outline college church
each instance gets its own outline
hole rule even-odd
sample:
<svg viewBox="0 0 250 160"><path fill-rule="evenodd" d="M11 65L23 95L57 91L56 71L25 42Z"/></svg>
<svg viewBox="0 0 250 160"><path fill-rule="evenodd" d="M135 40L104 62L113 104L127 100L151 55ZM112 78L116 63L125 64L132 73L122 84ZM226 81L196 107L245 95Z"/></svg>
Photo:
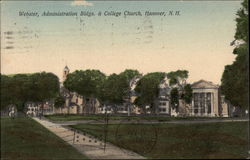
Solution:
<svg viewBox="0 0 250 160"><path fill-rule="evenodd" d="M63 72L63 78L61 83L60 84L60 93L65 99L65 103L64 107L59 108L55 108L54 106L54 113L57 114L96 114L98 111L100 105L98 100L96 98L94 99L90 99L88 98L84 99L83 96L82 96L75 92L71 92L64 87L63 84L63 83L66 79L70 71L67 65L64 69Z"/></svg>

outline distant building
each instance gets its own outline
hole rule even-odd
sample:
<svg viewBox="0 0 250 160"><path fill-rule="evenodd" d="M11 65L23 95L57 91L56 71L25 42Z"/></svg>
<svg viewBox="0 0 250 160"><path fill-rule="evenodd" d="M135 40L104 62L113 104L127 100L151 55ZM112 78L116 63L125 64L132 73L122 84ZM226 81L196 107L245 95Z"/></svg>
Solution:
<svg viewBox="0 0 250 160"><path fill-rule="evenodd" d="M197 116L217 116L228 117L229 115L229 109L230 105L228 101L227 103L224 98L225 97L221 95L220 92L219 86L212 83L204 80L201 80L192 84L193 94L192 104L190 110L190 115Z"/></svg>
<svg viewBox="0 0 250 160"><path fill-rule="evenodd" d="M178 109L174 109L174 107L171 107L170 98L170 93L173 86L169 86L167 77L159 84L159 95L156 99L154 105L154 110L153 110L147 106L146 113L151 114L153 113L158 114L162 114L172 116L206 116L213 117L217 116L224 117L232 116L237 111L224 96L220 94L220 90L219 85L214 84L208 81L202 80L195 82L191 85L192 91L193 89L192 103L188 104L182 99L179 100L179 105ZM96 98L94 99L85 98L77 93L68 91L63 85L63 82L61 84L60 93L66 98L65 106L60 108L54 108L54 113L71 114L102 114L107 113L114 114L112 113L125 114L139 114L143 113L141 108L132 104L137 96L135 89L137 82L140 80L141 76L137 76L132 79L130 83L130 94L127 100L124 104L113 107L107 105L101 106L99 102ZM63 81L66 80L67 76L70 72L69 68L66 65L63 71Z"/></svg>
<svg viewBox="0 0 250 160"><path fill-rule="evenodd" d="M39 116L39 114L48 115L53 114L54 112L53 107L54 109L54 101L52 100L48 101L46 101L42 103L43 102L35 102L29 101L25 103L25 113L30 116Z"/></svg>
<svg viewBox="0 0 250 160"><path fill-rule="evenodd" d="M61 83L60 87L60 91L61 95L65 98L65 105L62 107L58 108L54 108L54 113L59 114L94 114L98 113L99 109L98 108L100 104L98 100L96 99L85 98L77 93L75 92L71 92L68 90L63 86L63 82L66 80L67 76L70 72L68 66L65 66L64 70L63 68L63 80Z"/></svg>
<svg viewBox="0 0 250 160"><path fill-rule="evenodd" d="M168 79L166 78L160 83L159 88L159 95L156 101L156 107L157 105L156 109L158 114L166 114L171 115L170 98L170 93L171 89L168 83Z"/></svg>

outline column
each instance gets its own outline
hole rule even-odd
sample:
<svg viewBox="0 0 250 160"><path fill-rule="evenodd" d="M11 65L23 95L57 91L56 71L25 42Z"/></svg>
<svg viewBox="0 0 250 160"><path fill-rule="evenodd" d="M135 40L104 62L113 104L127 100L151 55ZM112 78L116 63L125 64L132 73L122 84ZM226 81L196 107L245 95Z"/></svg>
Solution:
<svg viewBox="0 0 250 160"><path fill-rule="evenodd" d="M199 101L198 106L198 111L197 115L200 116L201 114L201 107L202 99L201 95L202 95L200 91L198 98L198 103Z"/></svg>
<svg viewBox="0 0 250 160"><path fill-rule="evenodd" d="M214 116L214 94L215 93L211 92L211 116Z"/></svg>
<svg viewBox="0 0 250 160"><path fill-rule="evenodd" d="M207 92L205 92L205 111L204 115L207 116L208 107L207 106Z"/></svg>
<svg viewBox="0 0 250 160"><path fill-rule="evenodd" d="M194 94L193 94L191 107L191 115L194 115Z"/></svg>

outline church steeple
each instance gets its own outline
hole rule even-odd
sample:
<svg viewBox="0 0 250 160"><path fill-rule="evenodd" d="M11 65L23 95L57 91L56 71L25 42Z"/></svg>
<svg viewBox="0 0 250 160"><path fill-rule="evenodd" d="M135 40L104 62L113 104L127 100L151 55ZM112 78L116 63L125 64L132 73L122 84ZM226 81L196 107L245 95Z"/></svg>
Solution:
<svg viewBox="0 0 250 160"><path fill-rule="evenodd" d="M70 71L67 65L64 67L63 74L63 81L65 81L67 77L67 75L68 75Z"/></svg>

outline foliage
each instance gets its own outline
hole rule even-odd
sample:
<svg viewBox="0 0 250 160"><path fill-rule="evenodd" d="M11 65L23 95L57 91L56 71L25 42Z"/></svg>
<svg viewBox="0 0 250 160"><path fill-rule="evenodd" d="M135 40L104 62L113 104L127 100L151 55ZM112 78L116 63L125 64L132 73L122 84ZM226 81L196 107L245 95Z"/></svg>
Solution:
<svg viewBox="0 0 250 160"><path fill-rule="evenodd" d="M16 105L18 110L22 111L24 109L24 105L27 101L42 102L53 98L58 94L59 90L59 81L58 77L51 73L41 72L43 73L25 74L18 74L10 76L2 75L1 76L1 109L2 109L7 106L7 105L12 104Z"/></svg>
<svg viewBox="0 0 250 160"><path fill-rule="evenodd" d="M58 95L59 91L59 80L57 76L51 73L47 73L43 72L41 73L36 73L31 76L32 84L31 86L33 90L33 96L31 100L38 101L43 101L48 100L52 98L54 98Z"/></svg>
<svg viewBox="0 0 250 160"><path fill-rule="evenodd" d="M101 96L99 97L102 103L105 104L113 106L113 110L115 111L117 110L116 105L120 105L125 103L128 99L130 95L130 81L135 77L141 74L136 70L128 69L127 69L119 74L111 74L104 82L102 87Z"/></svg>
<svg viewBox="0 0 250 160"><path fill-rule="evenodd" d="M86 71L80 70L76 70L75 72L68 74L67 78L64 82L64 87L71 91L76 92L81 95L87 97L99 97L101 91L101 87L102 87L106 77L104 73L103 73L98 70L84 70Z"/></svg>
<svg viewBox="0 0 250 160"><path fill-rule="evenodd" d="M170 93L170 94L171 102L170 100L172 107L178 108L179 104L179 93L178 88L173 88Z"/></svg>
<svg viewBox="0 0 250 160"><path fill-rule="evenodd" d="M191 85L186 83L186 81L188 77L188 71L186 70L176 70L178 71L173 71L168 73L167 76L168 77L170 86L174 86L174 87L171 92L172 96L170 96L171 100L171 104L178 108L179 104L178 98L179 98L183 99L187 104L191 103L192 97L192 90Z"/></svg>
<svg viewBox="0 0 250 160"><path fill-rule="evenodd" d="M147 105L151 107L151 109L154 105L154 102L158 96L159 92L159 85L161 81L165 78L166 74L167 73L161 72L152 72L154 73L149 73L143 76L138 82L135 88L135 90L138 95L139 96L135 99L134 104L137 105L145 110L145 108Z"/></svg>
<svg viewBox="0 0 250 160"><path fill-rule="evenodd" d="M1 91L0 89L1 95L1 110L5 108L8 105L12 103L10 103L11 101L11 92L9 92L10 81L10 77L9 77L5 75L1 75Z"/></svg>
<svg viewBox="0 0 250 160"><path fill-rule="evenodd" d="M65 103L65 98L63 96L59 95L55 98L55 101L54 106L57 108L63 107Z"/></svg>
<svg viewBox="0 0 250 160"><path fill-rule="evenodd" d="M102 98L101 96L102 101L106 104L116 104L118 105L123 103L129 91L129 85L125 76L123 76L115 74L112 74L106 79L102 89Z"/></svg>
<svg viewBox="0 0 250 160"><path fill-rule="evenodd" d="M235 37L234 35L235 40L243 40L244 42L248 42L248 0L244 0L242 3L242 8L241 8L238 10L236 16L237 14L236 23L237 23L236 26L236 30Z"/></svg>
<svg viewBox="0 0 250 160"><path fill-rule="evenodd" d="M126 78L126 79L128 83L135 77L141 75L138 70L126 69L126 70L122 72L118 75L123 76Z"/></svg>
<svg viewBox="0 0 250 160"><path fill-rule="evenodd" d="M233 105L243 108L248 108L248 99L249 94L248 89L249 83L248 74L249 76L248 63L249 54L248 41L248 11L247 0L244 0L242 4L243 8L239 9L236 15L237 15L236 21L237 23L236 28L236 32L234 38L236 39L230 44L235 45L235 48L232 53L236 55L235 61L230 65L226 65L221 79L221 88L222 92L225 96L226 99L230 101ZM237 44L236 43L236 42L241 42Z"/></svg>
<svg viewBox="0 0 250 160"><path fill-rule="evenodd" d="M95 110L95 106L96 98L100 98L102 95L102 90L103 84L106 78L105 74L98 70L91 70L87 69L89 70L76 70L75 72L67 74L67 78L64 82L64 87L70 91L71 92L76 92L81 95L82 95L85 100L84 101L85 104L89 103L87 104L92 107L89 108L88 106L86 109L86 113L93 113Z"/></svg>
<svg viewBox="0 0 250 160"><path fill-rule="evenodd" d="M176 71L175 71L167 73L167 78L169 79L169 83L172 87L172 85L176 85L181 86L186 83L186 79L188 78L188 71L186 70L178 70Z"/></svg>
<svg viewBox="0 0 250 160"><path fill-rule="evenodd" d="M185 102L189 104L192 102L192 89L190 84L186 84L184 87L184 92L181 96L182 100L183 98Z"/></svg>

